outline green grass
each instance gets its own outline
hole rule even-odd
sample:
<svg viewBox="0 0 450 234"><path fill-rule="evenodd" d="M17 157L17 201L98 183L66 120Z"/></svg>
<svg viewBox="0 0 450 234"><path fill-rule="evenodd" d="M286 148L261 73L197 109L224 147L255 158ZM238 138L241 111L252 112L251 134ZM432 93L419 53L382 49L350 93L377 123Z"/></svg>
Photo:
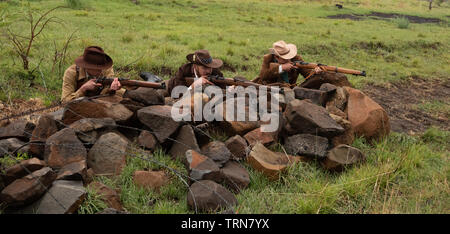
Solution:
<svg viewBox="0 0 450 234"><path fill-rule="evenodd" d="M437 116L440 114L441 114L447 118L450 118L450 104L442 101L437 100L433 100L431 101L426 101L420 104L416 105L416 109L418 109L427 113L429 113L435 116Z"/></svg>
<svg viewBox="0 0 450 234"><path fill-rule="evenodd" d="M357 88L368 82L379 83L404 79L413 75L429 78L447 78L450 71L448 64L449 57L448 2L429 12L424 4L413 1L392 2L388 1L345 1L343 10L336 9L331 1L235 1L178 1L147 0L138 5L122 0L100 1L85 0L86 7L79 9L61 8L51 15L60 18L59 23L50 23L37 40L31 54L31 68L40 63L40 70L35 71L35 78L32 87L20 67L19 59L6 39L0 39L0 84L9 88L0 95L0 99L39 97L51 101L59 99L63 71L51 71L55 47L61 49L70 34L77 29L74 41L70 43L63 68L69 66L76 57L82 54L84 47L91 45L100 45L110 54L120 75L135 78L140 71L152 71L165 78L169 78L168 71L175 72L180 65L186 62L185 55L197 49L209 49L214 57L221 58L230 69L224 71L226 76L241 75L251 80L258 75L262 56L274 42L281 39L297 45L300 53L305 60L367 71L368 77L348 77ZM371 19L359 21L324 19L325 16L343 13L367 13L371 11L392 12L444 19L442 24L409 24L408 29L400 29L396 23ZM10 24L13 29L24 34L27 27L24 22L15 22L27 8L26 1L13 0L0 3L1 24ZM62 4L60 0L45 1L30 1L31 8L37 13ZM41 91L44 82L48 89L47 93ZM120 69L131 63L130 69Z"/></svg>
<svg viewBox="0 0 450 234"><path fill-rule="evenodd" d="M331 0L313 1L201 0L197 1L181 0L141 0L139 6L125 0L96 1L85 0L80 9L62 8L52 14L60 19L59 23L50 23L36 41L31 51L31 69L39 65L33 81L21 67L20 61L7 39L0 37L0 101L40 97L48 104L60 98L63 71L81 54L86 46L99 45L113 58L115 68L119 75L134 78L142 71L151 71L166 79L186 62L185 55L197 49L209 49L213 56L222 59L228 68L223 71L226 76L240 75L252 79L258 75L262 57L274 41L281 40L296 44L304 60L367 71L368 77L347 76L357 88L370 82L379 83L400 81L411 76L418 76L428 79L448 80L450 68L448 17L449 3L444 3L429 12L426 2L411 0L394 1L344 0L344 9L338 11ZM433 128L418 137L394 133L381 142L371 145L359 139L353 144L367 154L367 162L337 174L324 171L317 162L296 164L276 181L270 181L262 174L248 167L251 179L250 187L236 196L240 204L235 209L240 213L449 213L449 132ZM130 152L126 166L121 176L114 178L100 177L96 179L119 191L123 205L130 213L193 213L187 207L186 198L187 188L174 172L153 162L140 159ZM405 29L395 22L370 19L360 21L325 19L327 15L344 14L362 14L378 11L439 18L445 22L438 24L410 24ZM0 32L8 26L25 35L28 29L24 21L18 21L26 11L28 1L12 0L0 2ZM136 187L132 181L134 170L163 169L171 176L170 183L157 192ZM51 69L56 47L60 51L70 34L75 31L74 40L70 43L62 69ZM79 213L95 213L106 207L92 191L88 191L88 196ZM32 10L38 13L67 3L55 0L29 1ZM186 170L181 162L172 160L159 149L152 157L186 175ZM438 111L444 104L431 101L417 107L424 110ZM225 136L220 133L212 133L214 139L224 140ZM280 152L280 146L276 145L273 149Z"/></svg>
<svg viewBox="0 0 450 234"><path fill-rule="evenodd" d="M261 173L252 169L247 163L242 163L249 171L251 181L249 187L236 196L240 204L234 208L237 213L380 213L448 213L450 209L449 184L449 164L448 143L450 139L450 132L443 131L432 128L421 136L415 137L394 133L380 142L370 145L360 138L355 141L353 145L363 151L367 158L366 163L347 168L343 173L331 173L321 168L319 162L299 163L292 165L277 181L271 181ZM160 165L166 165L184 174L186 171L181 162L172 160L160 150L156 150L151 160L144 160L140 157L149 157L141 154L134 155L130 153L126 167L120 177L112 178L98 177L97 180L115 189L121 189L120 197L125 208L132 213L193 213L188 209L186 201L187 188L173 172ZM160 192L140 188L135 186L132 180L132 176L135 170L165 170L172 178L168 185L162 187ZM101 204L97 197L89 195L81 209L82 213L94 213L100 210ZM281 151L280 145L273 147L273 150ZM155 204L148 206L151 200Z"/></svg>
<svg viewBox="0 0 450 234"><path fill-rule="evenodd" d="M407 29L409 27L410 23L408 19L404 17L398 17L393 20L394 23L397 24L398 28L403 29Z"/></svg>

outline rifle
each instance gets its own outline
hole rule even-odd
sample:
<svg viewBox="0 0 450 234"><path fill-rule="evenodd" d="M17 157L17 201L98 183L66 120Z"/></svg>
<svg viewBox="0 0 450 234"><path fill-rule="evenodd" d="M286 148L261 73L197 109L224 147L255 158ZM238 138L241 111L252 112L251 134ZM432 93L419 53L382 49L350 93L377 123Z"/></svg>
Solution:
<svg viewBox="0 0 450 234"><path fill-rule="evenodd" d="M283 89L275 86L271 86L263 85L249 81L243 78L236 78L238 77L233 78L229 78L221 77L217 75L211 75L207 77L209 81L217 85L222 85L233 86L231 85L247 87L252 86L257 88L266 87L269 91L269 89L283 93ZM194 82L196 78L192 77L185 77L186 81L188 85L190 85Z"/></svg>
<svg viewBox="0 0 450 234"><path fill-rule="evenodd" d="M304 68L309 69L313 69L319 66L322 70L332 72L348 74L364 76L366 76L366 72L364 71L354 70L352 69L342 68L335 66L330 66L322 64L310 63L302 61L293 61L293 63L297 69L302 69ZM308 79L313 73L314 75L314 71L313 70L305 79Z"/></svg>
<svg viewBox="0 0 450 234"><path fill-rule="evenodd" d="M157 89L165 89L166 87L165 82L159 83L144 81L132 80L125 78L118 78L119 81L122 86L132 86L145 87ZM111 84L114 80L114 78L100 77L102 78L98 78L94 81L97 83L101 83L103 86L107 85L111 85Z"/></svg>

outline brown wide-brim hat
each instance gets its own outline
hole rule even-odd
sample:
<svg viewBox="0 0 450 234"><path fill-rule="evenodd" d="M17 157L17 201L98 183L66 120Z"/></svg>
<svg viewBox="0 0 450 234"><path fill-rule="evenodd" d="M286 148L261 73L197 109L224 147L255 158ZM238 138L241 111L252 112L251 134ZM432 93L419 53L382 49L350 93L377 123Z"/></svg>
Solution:
<svg viewBox="0 0 450 234"><path fill-rule="evenodd" d="M89 69L104 70L109 68L113 66L113 61L110 56L109 56L105 53L101 47L95 46L90 46L86 48L85 47L84 53L83 55L75 59L75 64L79 67L86 68L84 69Z"/></svg>
<svg viewBox="0 0 450 234"><path fill-rule="evenodd" d="M193 53L186 56L187 60L195 64L201 65L212 68L219 68L223 65L223 61L219 59L213 59L210 55L208 50L198 50Z"/></svg>
<svg viewBox="0 0 450 234"><path fill-rule="evenodd" d="M284 59L290 59L294 58L297 54L297 47L293 44L287 44L286 42L282 41L278 41L274 43L273 44L273 48L270 48L271 53L276 55Z"/></svg>

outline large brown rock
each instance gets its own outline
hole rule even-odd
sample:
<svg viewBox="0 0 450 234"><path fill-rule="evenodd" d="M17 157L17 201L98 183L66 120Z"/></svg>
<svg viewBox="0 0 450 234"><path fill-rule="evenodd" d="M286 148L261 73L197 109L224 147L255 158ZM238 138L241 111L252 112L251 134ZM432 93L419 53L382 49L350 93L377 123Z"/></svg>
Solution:
<svg viewBox="0 0 450 234"><path fill-rule="evenodd" d="M195 182L191 185L190 189L187 194L187 202L190 209L195 210L208 212L215 211L219 209L227 208L231 208L239 203L236 198L232 193L222 186L213 181L209 180L203 180Z"/></svg>
<svg viewBox="0 0 450 234"><path fill-rule="evenodd" d="M151 88L141 87L138 88L133 90L128 90L124 96L126 98L130 98L135 101L139 102L147 106L152 105L164 105L164 96L155 89Z"/></svg>
<svg viewBox="0 0 450 234"><path fill-rule="evenodd" d="M5 185L7 185L11 184L14 180L19 179L29 174L46 166L45 162L36 158L30 158L32 159L25 160L5 170L5 174L3 177Z"/></svg>
<svg viewBox="0 0 450 234"><path fill-rule="evenodd" d="M317 158L322 158L326 156L328 145L328 139L323 137L307 134L298 134L286 138L284 146L288 154L295 155L305 156Z"/></svg>
<svg viewBox="0 0 450 234"><path fill-rule="evenodd" d="M30 139L30 141L36 142L40 142L45 143L48 137L49 137L58 131L58 127L56 122L52 116L48 115L42 115L39 119L34 130L33 129L32 135ZM37 143L38 144L30 144L30 153L35 156L43 158L43 155L45 150L45 146L46 145Z"/></svg>
<svg viewBox="0 0 450 234"><path fill-rule="evenodd" d="M366 138L367 140L378 139L388 135L390 131L390 125L389 118L385 110L378 104L359 90L348 87L345 88L349 95L348 100L346 111L349 120L351 124L352 128L357 136L361 136Z"/></svg>
<svg viewBox="0 0 450 234"><path fill-rule="evenodd" d="M356 148L346 145L339 145L334 148L328 152L327 156L321 163L324 168L335 171L342 171L345 167L365 161L365 155L361 151Z"/></svg>
<svg viewBox="0 0 450 234"><path fill-rule="evenodd" d="M185 155L187 150L194 150L198 152L200 152L200 151L194 131L191 125L185 125L180 128L176 141L174 141L169 153L173 158L178 158L182 159Z"/></svg>
<svg viewBox="0 0 450 234"><path fill-rule="evenodd" d="M51 184L56 178L56 174L52 169L48 167L44 167L20 179L16 180L1 191L0 197L0 201L6 203L9 207L23 206L31 203L35 201L45 193L46 189L50 188Z"/></svg>
<svg viewBox="0 0 450 234"><path fill-rule="evenodd" d="M231 153L223 142L218 141L214 141L209 143L201 148L201 153L206 156L210 158L219 165L220 165L220 167L230 159L231 155Z"/></svg>
<svg viewBox="0 0 450 234"><path fill-rule="evenodd" d="M134 182L137 186L149 189L153 189L157 191L159 191L160 187L161 187L167 184L169 180L168 176L166 175L164 171L135 171L134 175L133 176L133 180Z"/></svg>
<svg viewBox="0 0 450 234"><path fill-rule="evenodd" d="M80 161L86 160L86 150L84 146L77 137L73 129L69 128L65 128L57 132L49 137L46 142L45 149L44 158L48 166L55 168L60 168L70 163Z"/></svg>
<svg viewBox="0 0 450 234"><path fill-rule="evenodd" d="M84 187L82 181L77 181L57 180L59 181L54 181L52 186L46 194L38 201L32 207L33 213L40 214L71 214L76 213L86 196L86 191Z"/></svg>
<svg viewBox="0 0 450 234"><path fill-rule="evenodd" d="M0 158L1 158L5 155L11 156L12 153L16 151L16 153L22 154L30 152L29 151L30 147L29 145L23 146L26 143L16 138L9 138L7 139L0 140ZM15 149L19 149L20 150L15 151L17 150Z"/></svg>
<svg viewBox="0 0 450 234"><path fill-rule="evenodd" d="M109 208L113 208L122 212L123 208L119 194L113 189L97 181L95 182L90 183L88 187L93 190L99 195L101 200L106 203Z"/></svg>
<svg viewBox="0 0 450 234"><path fill-rule="evenodd" d="M270 179L274 180L278 179L282 171L286 169L289 163L289 159L281 155L271 151L265 147L261 143L257 143L252 149L247 159L248 162L252 168L265 174Z"/></svg>
<svg viewBox="0 0 450 234"><path fill-rule="evenodd" d="M285 128L289 135L292 135L300 133L318 135L323 136L330 137L342 134L345 130L339 125L338 125L334 119L332 119L326 109L320 106L314 104L308 101L296 99L290 102L284 113L288 124Z"/></svg>
<svg viewBox="0 0 450 234"><path fill-rule="evenodd" d="M87 159L88 167L92 168L97 175L100 174L115 175L120 174L122 170L126 163L126 151L129 143L127 139L113 132L108 133L104 134L100 137L89 151Z"/></svg>
<svg viewBox="0 0 450 234"><path fill-rule="evenodd" d="M128 109L123 105L119 103L115 103L97 99L88 99L90 100L83 99L83 100L72 102L68 104L65 108L63 115L63 120L64 124L69 125L80 119L85 118L111 118L117 122L125 122L133 116L133 112Z"/></svg>
<svg viewBox="0 0 450 234"><path fill-rule="evenodd" d="M319 89L321 85L325 83L329 83L339 87L347 86L352 87L351 83L350 83L345 75L341 73L326 72L322 72L324 73L314 75L309 78L299 85L304 88L315 89Z"/></svg>
<svg viewBox="0 0 450 234"><path fill-rule="evenodd" d="M198 180L212 180L220 183L221 177L219 166L211 159L201 154L194 150L187 150L185 154L186 156L186 160L188 167L190 179L194 182Z"/></svg>
<svg viewBox="0 0 450 234"><path fill-rule="evenodd" d="M149 127L152 132L156 137L160 143L166 142L166 139L176 132L181 123L176 121L172 119L171 114L171 106L154 105L140 109L137 113L140 122L144 124Z"/></svg>
<svg viewBox="0 0 450 234"><path fill-rule="evenodd" d="M238 193L243 189L247 188L250 182L250 178L247 170L238 163L233 161L228 161L220 171L222 182L220 183L223 183L234 192Z"/></svg>
<svg viewBox="0 0 450 234"><path fill-rule="evenodd" d="M232 155L233 159L237 160L244 159L247 155L247 154L250 150L245 139L239 135L235 135L227 140L225 143L226 147L228 148Z"/></svg>
<svg viewBox="0 0 450 234"><path fill-rule="evenodd" d="M12 138L18 138L22 140L29 140L35 127L35 125L31 122L30 122L23 120L19 120L11 123L4 127L0 127L0 141L1 139Z"/></svg>

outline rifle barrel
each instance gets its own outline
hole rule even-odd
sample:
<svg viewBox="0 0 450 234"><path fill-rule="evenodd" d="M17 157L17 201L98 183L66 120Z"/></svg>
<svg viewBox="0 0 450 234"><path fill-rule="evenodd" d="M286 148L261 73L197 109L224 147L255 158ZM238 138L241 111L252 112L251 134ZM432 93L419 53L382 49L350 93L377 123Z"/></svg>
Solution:
<svg viewBox="0 0 450 234"><path fill-rule="evenodd" d="M132 86L145 87L159 89L165 89L166 87L165 82L159 83L144 81L132 80L125 78L119 78L119 81L122 86ZM104 85L109 85L113 82L114 78L99 78L95 81L98 83L102 83Z"/></svg>
<svg viewBox="0 0 450 234"><path fill-rule="evenodd" d="M255 87L265 87L269 90L270 89L281 92L282 94L283 90L281 88L274 86L268 86L256 83L249 81L239 80L231 78L218 77L214 76L210 76L209 78L208 76L208 80L217 85L222 85L233 86L231 85L246 87L252 86ZM188 86L192 84L196 78L192 77L186 77L186 82Z"/></svg>
<svg viewBox="0 0 450 234"><path fill-rule="evenodd" d="M357 70L339 67L335 66L331 66L313 63L311 63L300 61L294 61L294 65L298 68L313 69L319 66L320 67L324 69L325 69L325 71L340 73L349 74L355 75L366 76L366 72L364 71Z"/></svg>

